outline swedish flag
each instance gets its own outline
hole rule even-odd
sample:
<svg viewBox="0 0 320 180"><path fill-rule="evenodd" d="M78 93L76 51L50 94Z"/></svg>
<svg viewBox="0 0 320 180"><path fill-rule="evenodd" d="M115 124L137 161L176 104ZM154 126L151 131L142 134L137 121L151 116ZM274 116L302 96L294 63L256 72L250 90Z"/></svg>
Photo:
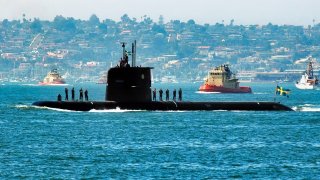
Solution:
<svg viewBox="0 0 320 180"><path fill-rule="evenodd" d="M283 96L285 96L289 97L289 95L291 91L288 89L284 89L283 87L277 86L276 89L276 94Z"/></svg>

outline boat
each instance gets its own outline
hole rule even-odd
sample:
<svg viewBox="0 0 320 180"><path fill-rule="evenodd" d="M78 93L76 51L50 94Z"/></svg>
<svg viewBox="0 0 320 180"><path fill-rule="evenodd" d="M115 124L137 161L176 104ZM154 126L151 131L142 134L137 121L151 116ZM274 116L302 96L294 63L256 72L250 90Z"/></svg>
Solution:
<svg viewBox="0 0 320 180"><path fill-rule="evenodd" d="M250 87L244 86L239 86L239 82L237 78L233 75L228 65L220 65L209 71L207 76L203 85L200 86L199 91L209 92L230 93L252 93L252 91Z"/></svg>
<svg viewBox="0 0 320 180"><path fill-rule="evenodd" d="M151 84L151 70L154 67L142 67L136 65L136 43L132 43L132 49L131 53L132 57L132 64L129 65L127 51L125 49L125 43L122 44L123 50L123 56L120 61L119 65L108 70L107 82L105 94L105 100L101 101L63 101L59 93L57 100L51 101L38 101L33 103L34 106L76 111L105 110L115 109L136 110L159 111L203 111L222 110L267 111L292 111L292 109L278 102L258 101L247 101L209 102L205 101L203 102L199 101L197 102L183 101L179 97L179 101L153 101L152 99Z"/></svg>
<svg viewBox="0 0 320 180"><path fill-rule="evenodd" d="M47 75L44 79L43 81L39 82L39 85L62 85L66 83L65 81L60 75L57 70L58 69L52 69Z"/></svg>
<svg viewBox="0 0 320 180"><path fill-rule="evenodd" d="M177 78L176 80L176 76L172 76L166 75L168 76L163 76L161 79L161 83L178 83Z"/></svg>
<svg viewBox="0 0 320 180"><path fill-rule="evenodd" d="M314 62L310 61L307 66L307 68L303 75L301 76L300 80L295 83L295 86L299 89L309 89L309 90L318 88L319 86L319 79L314 75L313 70L313 63Z"/></svg>

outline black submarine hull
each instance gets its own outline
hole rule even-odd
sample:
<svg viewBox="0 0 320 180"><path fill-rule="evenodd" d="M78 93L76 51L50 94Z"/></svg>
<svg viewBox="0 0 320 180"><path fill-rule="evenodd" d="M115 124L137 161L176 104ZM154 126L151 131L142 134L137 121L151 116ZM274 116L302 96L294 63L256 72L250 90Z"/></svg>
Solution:
<svg viewBox="0 0 320 180"><path fill-rule="evenodd" d="M76 101L39 101L32 104L35 106L53 108L76 111L104 110L113 109L119 108L125 110L136 110L159 111L208 111L212 110L243 111L292 111L292 109L286 106L276 102L186 102L164 101L138 102L127 102L105 101L86 101L82 102Z"/></svg>

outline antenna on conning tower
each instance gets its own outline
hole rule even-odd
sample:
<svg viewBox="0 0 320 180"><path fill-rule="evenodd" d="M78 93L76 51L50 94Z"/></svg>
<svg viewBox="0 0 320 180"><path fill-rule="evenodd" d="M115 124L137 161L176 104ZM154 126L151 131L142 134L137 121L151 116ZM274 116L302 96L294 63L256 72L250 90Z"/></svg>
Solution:
<svg viewBox="0 0 320 180"><path fill-rule="evenodd" d="M126 52L125 47L126 43L125 42L121 42L123 50L123 60L125 57L126 53L125 50Z"/></svg>
<svg viewBox="0 0 320 180"><path fill-rule="evenodd" d="M132 67L135 67L136 65L136 39L133 44L132 42Z"/></svg>

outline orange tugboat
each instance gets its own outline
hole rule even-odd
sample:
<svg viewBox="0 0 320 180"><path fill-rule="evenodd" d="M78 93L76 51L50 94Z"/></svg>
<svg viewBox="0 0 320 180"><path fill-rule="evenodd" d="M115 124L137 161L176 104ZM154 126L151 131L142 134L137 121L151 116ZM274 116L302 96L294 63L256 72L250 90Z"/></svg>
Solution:
<svg viewBox="0 0 320 180"><path fill-rule="evenodd" d="M39 85L62 85L66 83L64 79L61 77L57 71L57 69L54 69L50 71L47 75L42 82L39 82Z"/></svg>
<svg viewBox="0 0 320 180"><path fill-rule="evenodd" d="M228 65L220 65L222 66L215 67L213 70L209 71L208 75L203 85L199 87L199 91L209 92L230 93L252 93L252 91L250 87L244 86L239 86L239 84L238 79L235 78L229 68Z"/></svg>

